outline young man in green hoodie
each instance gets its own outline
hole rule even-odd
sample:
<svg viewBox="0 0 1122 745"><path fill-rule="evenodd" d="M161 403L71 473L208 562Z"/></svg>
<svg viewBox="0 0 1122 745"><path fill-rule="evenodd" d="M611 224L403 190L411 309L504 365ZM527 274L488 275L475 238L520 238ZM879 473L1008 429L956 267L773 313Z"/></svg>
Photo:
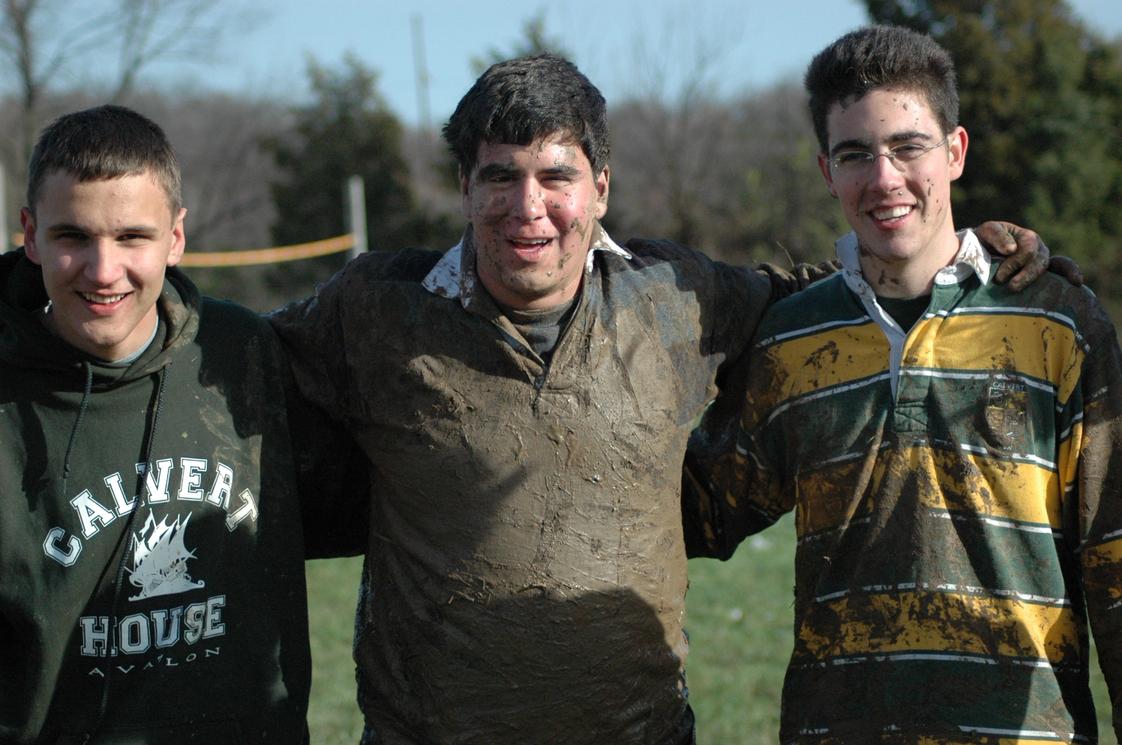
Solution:
<svg viewBox="0 0 1122 745"><path fill-rule="evenodd" d="M301 520L285 386L287 367L269 326L250 310L204 298L176 267L186 245L178 163L161 129L149 120L122 107L105 106L64 116L44 130L31 158L27 205L21 213L26 248L0 257L0 579L0 742L18 745L37 743L299 743L307 741L305 719L310 677Z"/></svg>

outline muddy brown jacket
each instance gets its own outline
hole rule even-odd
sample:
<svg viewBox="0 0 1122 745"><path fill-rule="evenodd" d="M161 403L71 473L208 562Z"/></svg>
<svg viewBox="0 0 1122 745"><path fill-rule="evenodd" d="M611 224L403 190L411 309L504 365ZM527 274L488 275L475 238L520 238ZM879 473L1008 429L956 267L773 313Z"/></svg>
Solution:
<svg viewBox="0 0 1122 745"><path fill-rule="evenodd" d="M469 236L448 254L414 251L366 254L346 267L312 298L288 307L271 318L289 350L300 390L350 429L372 464L371 526L357 619L355 648L361 708L379 743L605 743L647 745L684 742L693 724L684 688L686 563L679 498L682 459L691 427L745 349L772 291L766 275L710 261L696 252L665 242L632 241L622 250L600 232L577 306L546 367L476 281Z"/></svg>

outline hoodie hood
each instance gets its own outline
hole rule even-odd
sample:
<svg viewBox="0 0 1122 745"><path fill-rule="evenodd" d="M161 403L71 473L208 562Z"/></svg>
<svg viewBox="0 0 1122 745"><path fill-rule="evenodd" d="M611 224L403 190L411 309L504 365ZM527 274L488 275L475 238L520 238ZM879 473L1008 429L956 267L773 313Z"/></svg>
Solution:
<svg viewBox="0 0 1122 745"><path fill-rule="evenodd" d="M153 346L126 368L111 367L75 348L51 333L43 324L39 316L48 302L40 267L26 257L24 248L0 256L0 358L20 367L74 374L74 379L80 383L87 363L94 371L93 389L137 379L157 372L168 364L175 350L194 341L198 329L200 300L198 289L177 267L168 267L162 292L157 302L162 327Z"/></svg>

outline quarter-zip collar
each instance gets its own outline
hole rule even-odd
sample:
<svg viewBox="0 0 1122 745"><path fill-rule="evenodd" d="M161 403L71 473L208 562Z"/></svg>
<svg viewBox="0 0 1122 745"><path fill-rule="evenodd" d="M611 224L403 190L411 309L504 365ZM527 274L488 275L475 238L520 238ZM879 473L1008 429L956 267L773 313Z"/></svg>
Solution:
<svg viewBox="0 0 1122 745"><path fill-rule="evenodd" d="M465 309L469 309L474 306L473 299L478 293L477 284L478 279L470 224L459 242L446 253L423 280L422 285L428 291L436 295L452 299L458 298ZM599 222L597 222L585 265L585 276L590 275L594 266L596 251L606 251L630 260L632 256L610 237Z"/></svg>

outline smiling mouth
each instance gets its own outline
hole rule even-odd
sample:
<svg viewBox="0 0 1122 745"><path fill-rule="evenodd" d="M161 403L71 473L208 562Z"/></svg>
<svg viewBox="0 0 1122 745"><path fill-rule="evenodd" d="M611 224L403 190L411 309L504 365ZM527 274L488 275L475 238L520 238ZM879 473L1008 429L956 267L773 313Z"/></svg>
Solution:
<svg viewBox="0 0 1122 745"><path fill-rule="evenodd" d="M97 305L111 305L120 301L127 297L128 293L110 295L106 295L84 292L78 292L79 296L83 298L86 302Z"/></svg>
<svg viewBox="0 0 1122 745"><path fill-rule="evenodd" d="M897 219L907 216L913 209L913 205L901 205L892 207L880 209L873 209L870 213L875 220L885 221Z"/></svg>
<svg viewBox="0 0 1122 745"><path fill-rule="evenodd" d="M533 239L528 239L510 238L509 241L515 248L532 250L542 248L549 244L551 240L547 238Z"/></svg>
<svg viewBox="0 0 1122 745"><path fill-rule="evenodd" d="M554 241L549 238L507 238L511 257L515 260L529 264L535 264L545 259L549 248Z"/></svg>

